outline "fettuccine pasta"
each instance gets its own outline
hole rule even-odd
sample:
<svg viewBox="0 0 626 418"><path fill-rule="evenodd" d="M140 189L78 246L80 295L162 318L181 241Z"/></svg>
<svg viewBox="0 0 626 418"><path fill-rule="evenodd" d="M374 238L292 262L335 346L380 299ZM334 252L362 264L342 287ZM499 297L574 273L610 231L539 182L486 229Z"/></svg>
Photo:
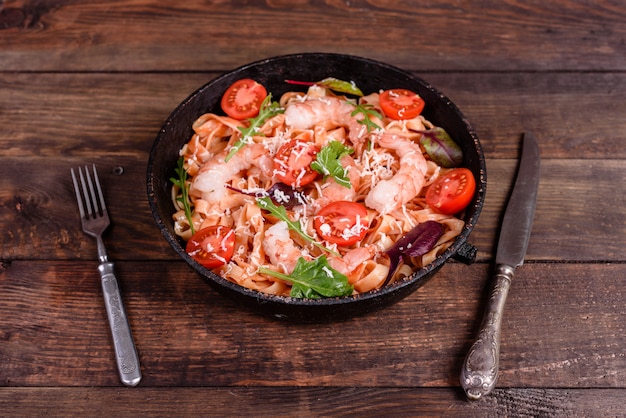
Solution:
<svg viewBox="0 0 626 418"><path fill-rule="evenodd" d="M428 157L420 143L423 132L435 127L421 115L409 119L397 120L386 117L380 108L380 93L373 93L355 100L335 94L328 89L313 86L306 92L288 92L278 99L278 103L284 111L265 119L251 136L241 132L250 122L210 113L200 116L193 125L193 135L180 151L188 177L186 182L191 210L189 219L182 203L180 186L172 187L172 199L178 211L173 215L176 233L184 240L190 240L194 232L219 225L234 232L234 250L231 258L212 269L215 273L242 286L271 294L288 296L292 285L289 280L264 273L268 269L287 275L291 274L299 258L311 261L324 255L333 269L345 275L357 294L382 287L389 275L390 263L386 251L405 234L421 223L434 220L444 226L444 232L428 252L420 257L405 257L390 281L399 280L431 262L449 246L462 230L464 222L456 216L440 213L426 204L425 193L429 186L450 169L443 168ZM330 231L335 225L316 218L323 209L335 202L355 203L363 208L352 225L341 231ZM331 144L344 146L339 162L343 179L302 169L298 172L298 165L309 163ZM277 206L283 205L290 220L300 226L304 235L296 232L290 224L270 213L259 204L259 196L270 196ZM276 188L276 183L291 182L292 194ZM282 159L282 150L291 146L292 153ZM333 232L337 240L324 239ZM301 185L307 176L315 178Z"/></svg>

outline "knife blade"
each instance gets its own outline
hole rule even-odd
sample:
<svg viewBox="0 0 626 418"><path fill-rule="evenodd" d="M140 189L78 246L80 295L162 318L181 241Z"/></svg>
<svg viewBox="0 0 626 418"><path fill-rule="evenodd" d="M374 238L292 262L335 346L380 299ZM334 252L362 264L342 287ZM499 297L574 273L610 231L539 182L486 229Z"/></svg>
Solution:
<svg viewBox="0 0 626 418"><path fill-rule="evenodd" d="M523 265L531 232L536 204L540 174L540 154L538 144L533 134L527 131L523 137L521 158L514 186L503 217L495 258L495 267L490 296L479 332L465 359L461 372L460 382L469 400L478 400L490 393L495 387L499 370L500 334L503 310L515 269Z"/></svg>

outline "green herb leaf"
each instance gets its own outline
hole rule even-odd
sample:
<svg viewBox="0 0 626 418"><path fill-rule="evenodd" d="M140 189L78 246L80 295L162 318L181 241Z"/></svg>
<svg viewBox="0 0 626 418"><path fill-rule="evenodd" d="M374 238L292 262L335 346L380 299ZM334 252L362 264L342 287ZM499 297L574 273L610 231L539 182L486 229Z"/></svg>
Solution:
<svg viewBox="0 0 626 418"><path fill-rule="evenodd" d="M256 204L262 209L266 210L280 220L286 222L287 226L308 242L309 242L321 249L334 255L340 255L317 242L302 229L300 222L294 221L288 216L285 206L276 205L269 196L264 196L256 198Z"/></svg>
<svg viewBox="0 0 626 418"><path fill-rule="evenodd" d="M351 188L351 184L347 174L347 169L341 165L340 160L344 155L352 154L355 150L337 141L331 141L317 153L316 160L311 163L311 168L321 174L326 178L329 176L333 177L337 183L349 189Z"/></svg>
<svg viewBox="0 0 626 418"><path fill-rule="evenodd" d="M193 235L195 232L194 225L193 225L191 213L191 204L188 193L189 191L189 186L187 183L187 172L184 168L184 157L181 156L178 161L178 166L175 170L176 174L178 175L178 179L173 177L169 179L173 184L179 187L182 195L175 200L182 202L185 213L187 219L190 226L191 232Z"/></svg>
<svg viewBox="0 0 626 418"><path fill-rule="evenodd" d="M271 92L265 98L260 107L259 113L256 117L248 119L249 123L249 127L238 127L242 135L240 139L233 145L225 159L226 163L242 148L251 141L252 136L259 135L261 134L257 131L265 121L270 118L284 112L284 110L278 102L273 102Z"/></svg>
<svg viewBox="0 0 626 418"><path fill-rule="evenodd" d="M344 93L354 95L360 97L364 95L362 91L358 88L354 82L350 82L341 80L334 78L330 77L323 80L317 82L313 82L292 80L285 80L286 83L290 84L310 86L317 85L329 89L338 93Z"/></svg>
<svg viewBox="0 0 626 418"><path fill-rule="evenodd" d="M447 168L457 167L462 164L463 154L460 148L442 127L436 127L425 131L416 131L423 134L420 142L423 147L432 160L441 166Z"/></svg>
<svg viewBox="0 0 626 418"><path fill-rule="evenodd" d="M358 88L354 82L350 81L351 82L341 80L334 78L330 77L321 81L316 83L316 84L330 89L336 92L350 94L358 96L364 96L363 92Z"/></svg>
<svg viewBox="0 0 626 418"><path fill-rule="evenodd" d="M355 110L350 115L354 117L360 113L364 115L364 117L362 120L358 120L358 122L366 126L369 133L370 132L377 129L383 129L371 120L369 116L374 116L382 120L382 115L378 112L375 109L372 105L367 104L359 105L355 105L355 106Z"/></svg>
<svg viewBox="0 0 626 418"><path fill-rule="evenodd" d="M309 298L316 299L324 297L333 297L348 296L352 294L353 290L353 286L349 284L346 276L330 267L325 256L321 256L313 261L306 261L304 258L300 257L291 275L287 275L262 267L258 270L262 273L274 276L292 283L292 287L290 296L296 298Z"/></svg>

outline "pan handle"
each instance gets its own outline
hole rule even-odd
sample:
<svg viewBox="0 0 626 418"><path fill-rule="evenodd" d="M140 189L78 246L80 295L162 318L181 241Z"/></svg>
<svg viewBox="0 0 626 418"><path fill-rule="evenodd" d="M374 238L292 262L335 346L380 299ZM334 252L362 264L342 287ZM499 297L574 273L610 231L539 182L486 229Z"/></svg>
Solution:
<svg viewBox="0 0 626 418"><path fill-rule="evenodd" d="M477 248L471 244L467 242L463 242L459 249L452 257L456 260L464 263L469 265L475 262L477 253Z"/></svg>

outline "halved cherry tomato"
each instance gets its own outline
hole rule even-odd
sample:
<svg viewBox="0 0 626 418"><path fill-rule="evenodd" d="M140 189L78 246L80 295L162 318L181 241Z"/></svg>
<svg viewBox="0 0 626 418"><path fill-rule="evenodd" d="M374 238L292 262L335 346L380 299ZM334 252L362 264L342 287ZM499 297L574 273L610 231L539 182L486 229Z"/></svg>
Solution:
<svg viewBox="0 0 626 418"><path fill-rule="evenodd" d="M382 92L379 98L381 108L385 115L390 118L396 120L410 119L419 115L422 111L425 105L424 100L417 94L409 90L403 89L393 89Z"/></svg>
<svg viewBox="0 0 626 418"><path fill-rule="evenodd" d="M264 86L251 79L240 79L232 84L225 92L221 100L221 106L223 111L229 116L238 120L244 120L258 115L262 101L267 97L267 92Z"/></svg>
<svg viewBox="0 0 626 418"><path fill-rule="evenodd" d="M475 179L471 171L465 168L456 168L446 173L435 181L429 188L426 193L426 203L436 211L443 214L452 215L457 213L464 209L470 202L474 194L476 187Z"/></svg>
<svg viewBox="0 0 626 418"><path fill-rule="evenodd" d="M322 208L314 218L314 226L320 236L328 242L343 246L348 246L356 243L363 239L369 228L369 222L367 218L367 211L364 205L355 202L347 201L335 201Z"/></svg>
<svg viewBox="0 0 626 418"><path fill-rule="evenodd" d="M186 252L193 258L202 265L210 269L222 266L230 261L234 252L235 240L235 234L233 229L222 225L216 225L204 228L196 232L187 243L186 248Z"/></svg>
<svg viewBox="0 0 626 418"><path fill-rule="evenodd" d="M315 180L319 173L313 170L310 166L319 151L319 147L311 142L297 140L294 139L281 146L276 155L274 161L274 173L279 181L293 187L300 187L308 184Z"/></svg>

